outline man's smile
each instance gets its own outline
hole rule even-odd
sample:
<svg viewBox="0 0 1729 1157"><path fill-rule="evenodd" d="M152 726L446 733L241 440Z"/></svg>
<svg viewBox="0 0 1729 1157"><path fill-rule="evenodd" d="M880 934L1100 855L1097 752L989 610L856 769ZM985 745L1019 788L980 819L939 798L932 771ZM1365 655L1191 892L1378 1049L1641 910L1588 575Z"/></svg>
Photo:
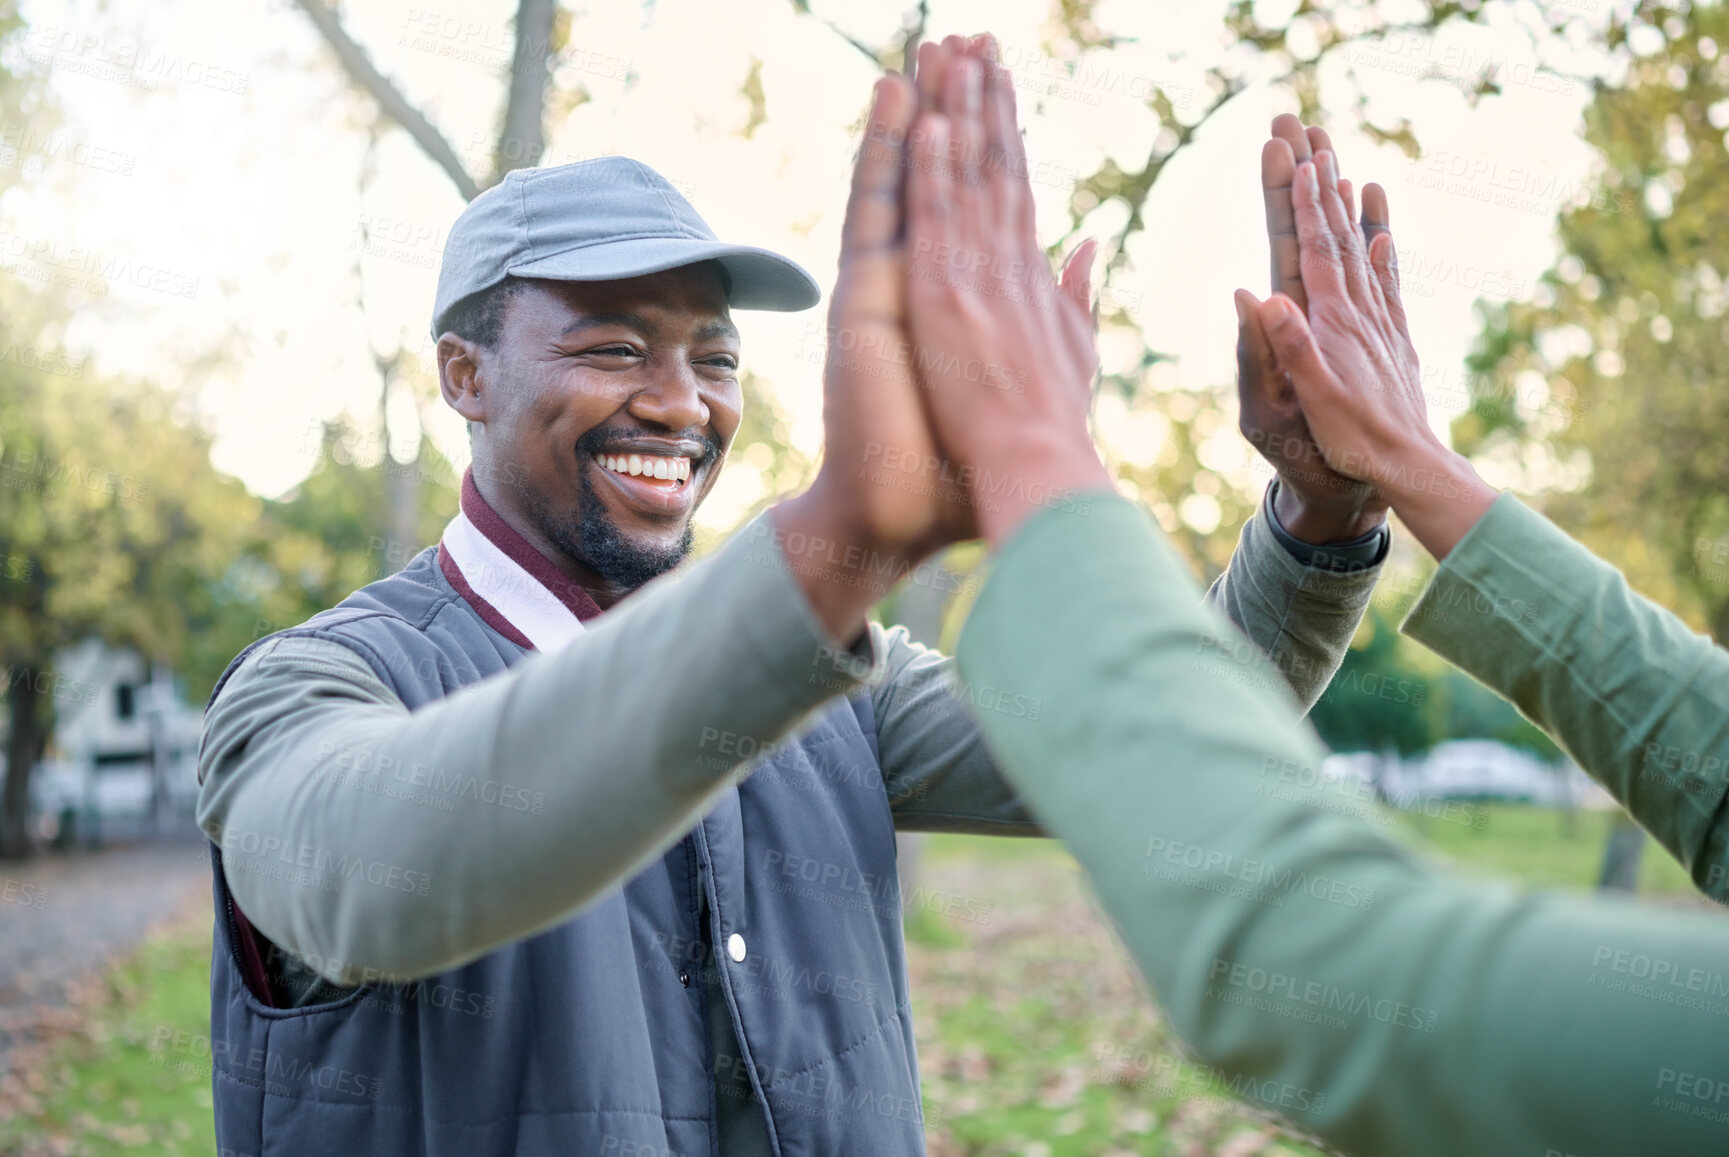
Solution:
<svg viewBox="0 0 1729 1157"><path fill-rule="evenodd" d="M636 454L622 455L596 455L601 464L614 472L656 480L685 481L689 479L691 460L683 457L668 457Z"/></svg>
<svg viewBox="0 0 1729 1157"><path fill-rule="evenodd" d="M694 505L697 489L695 481L702 473L707 448L699 443L651 446L617 446L590 455L595 469L605 477L607 485L623 499L626 505L649 517L662 519L669 515L688 514Z"/></svg>

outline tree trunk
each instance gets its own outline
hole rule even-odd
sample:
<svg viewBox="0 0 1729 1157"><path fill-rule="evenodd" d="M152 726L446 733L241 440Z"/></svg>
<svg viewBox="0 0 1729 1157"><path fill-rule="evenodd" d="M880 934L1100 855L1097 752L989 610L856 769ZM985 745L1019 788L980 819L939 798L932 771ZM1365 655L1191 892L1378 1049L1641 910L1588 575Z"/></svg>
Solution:
<svg viewBox="0 0 1729 1157"><path fill-rule="evenodd" d="M494 156L493 183L499 182L511 170L538 165L545 150L544 119L546 95L549 84L556 5L553 0L519 0L514 32L515 45L504 116Z"/></svg>
<svg viewBox="0 0 1729 1157"><path fill-rule="evenodd" d="M52 673L43 666L24 664L11 668L7 695L9 722L4 783L0 790L0 860L17 860L27 858L33 850L28 832L29 788L31 776L46 746L48 717L47 696L38 688L51 686Z"/></svg>
<svg viewBox="0 0 1729 1157"><path fill-rule="evenodd" d="M383 475L382 510L378 519L384 544L376 576L383 579L401 570L419 548L419 473L424 433L417 418L413 432L416 443L415 456L409 463L398 460L395 451L408 432L390 428L389 409L393 383L401 370L403 351L400 346L388 357L374 356L380 378L379 417L383 449L379 465Z"/></svg>
<svg viewBox="0 0 1729 1157"><path fill-rule="evenodd" d="M1600 891L1636 891L1641 858L1647 834L1625 813L1618 813L1606 844L1598 885Z"/></svg>
<svg viewBox="0 0 1729 1157"><path fill-rule="evenodd" d="M387 455L384 463L388 470L386 482L389 510L386 534L392 543L382 573L388 575L402 569L424 544L419 541L419 456L411 463L398 463Z"/></svg>

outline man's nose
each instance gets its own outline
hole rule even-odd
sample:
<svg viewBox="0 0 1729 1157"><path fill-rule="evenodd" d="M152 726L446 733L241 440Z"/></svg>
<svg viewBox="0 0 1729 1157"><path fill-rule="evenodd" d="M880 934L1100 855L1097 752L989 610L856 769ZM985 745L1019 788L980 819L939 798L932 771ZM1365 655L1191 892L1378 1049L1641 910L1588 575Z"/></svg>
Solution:
<svg viewBox="0 0 1729 1157"><path fill-rule="evenodd" d="M693 368L685 363L655 367L649 381L631 397L626 409L639 420L675 430L706 427L710 417L709 408L703 396L701 381Z"/></svg>

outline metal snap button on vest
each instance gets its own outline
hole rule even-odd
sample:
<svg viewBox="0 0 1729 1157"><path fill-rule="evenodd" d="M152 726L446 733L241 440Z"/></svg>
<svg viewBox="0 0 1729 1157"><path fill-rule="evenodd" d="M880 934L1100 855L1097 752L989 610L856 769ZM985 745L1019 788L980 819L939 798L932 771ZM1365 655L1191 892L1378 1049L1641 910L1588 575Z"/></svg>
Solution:
<svg viewBox="0 0 1729 1157"><path fill-rule="evenodd" d="M743 936L737 933L733 933L728 937L727 946L728 953L733 962L742 962L746 956L746 946Z"/></svg>
<svg viewBox="0 0 1729 1157"><path fill-rule="evenodd" d="M681 970L677 976L681 985L688 988L691 983L691 978L688 970Z"/></svg>

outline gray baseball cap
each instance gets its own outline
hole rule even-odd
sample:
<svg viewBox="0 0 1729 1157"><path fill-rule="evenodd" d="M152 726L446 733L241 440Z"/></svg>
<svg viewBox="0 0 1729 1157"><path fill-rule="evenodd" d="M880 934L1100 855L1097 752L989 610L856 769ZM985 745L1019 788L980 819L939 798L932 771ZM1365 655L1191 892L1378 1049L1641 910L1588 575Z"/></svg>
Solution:
<svg viewBox="0 0 1729 1157"><path fill-rule="evenodd" d="M440 336L438 324L456 303L511 276L577 281L621 280L709 260L719 261L730 278L729 304L732 308L789 311L808 309L821 299L819 283L796 262L764 249L721 242L672 183L649 167L631 158L612 156L552 167L516 169L469 204L452 226L444 248L433 314L433 338Z"/></svg>

